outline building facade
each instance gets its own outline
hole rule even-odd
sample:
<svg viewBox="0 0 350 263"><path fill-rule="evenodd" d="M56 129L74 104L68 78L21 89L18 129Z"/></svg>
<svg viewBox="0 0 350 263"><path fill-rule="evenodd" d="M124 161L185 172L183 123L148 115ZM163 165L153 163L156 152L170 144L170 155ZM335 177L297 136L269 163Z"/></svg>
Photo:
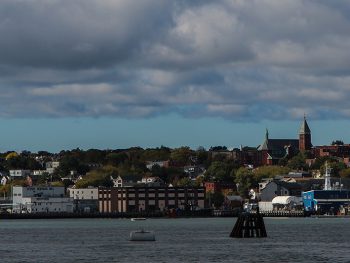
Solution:
<svg viewBox="0 0 350 263"><path fill-rule="evenodd" d="M304 192L302 198L303 196L303 200L304 206L306 211L310 211L322 214L326 213L330 213L334 214L338 212L342 207L350 207L350 190L311 190L313 191Z"/></svg>
<svg viewBox="0 0 350 263"><path fill-rule="evenodd" d="M65 191L64 187L32 187L12 186L13 213L38 213L69 212L69 213L73 212L73 199L65 196Z"/></svg>
<svg viewBox="0 0 350 263"><path fill-rule="evenodd" d="M99 211L103 213L120 212L158 211L163 211L169 209L184 209L182 210L190 209L205 208L205 188L164 187L135 187L103 188L99 188Z"/></svg>
<svg viewBox="0 0 350 263"><path fill-rule="evenodd" d="M80 213L92 213L97 212L99 211L98 204L98 193L99 191L97 187L90 187L86 188L68 188L66 193L70 196L69 197L73 199L74 205L74 211Z"/></svg>

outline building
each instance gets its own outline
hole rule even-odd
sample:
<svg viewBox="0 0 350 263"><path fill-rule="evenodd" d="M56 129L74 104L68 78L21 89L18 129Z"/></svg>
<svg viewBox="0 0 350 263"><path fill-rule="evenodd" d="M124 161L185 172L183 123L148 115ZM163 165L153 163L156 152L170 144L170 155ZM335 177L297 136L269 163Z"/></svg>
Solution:
<svg viewBox="0 0 350 263"><path fill-rule="evenodd" d="M46 172L50 174L54 173L54 170L59 167L60 163L59 161L50 161L52 162L48 162L44 165L46 165Z"/></svg>
<svg viewBox="0 0 350 263"><path fill-rule="evenodd" d="M268 130L266 130L265 139L262 144L258 147L259 165L277 165L282 158L292 157L301 151L310 151L312 146L311 139L311 131L309 127L305 117L304 117L303 121L299 130L299 139L270 139L269 136Z"/></svg>
<svg viewBox="0 0 350 263"><path fill-rule="evenodd" d="M311 131L306 120L306 118L304 115L304 119L300 128L299 133L299 151L310 151L312 146L311 139Z"/></svg>
<svg viewBox="0 0 350 263"><path fill-rule="evenodd" d="M96 187L90 187L86 188L68 188L67 191L68 195L75 200L98 200L98 188Z"/></svg>
<svg viewBox="0 0 350 263"><path fill-rule="evenodd" d="M16 213L42 213L69 212L69 213L73 212L73 199L71 198L65 197L65 192L64 187L32 187L12 186L13 212Z"/></svg>
<svg viewBox="0 0 350 263"><path fill-rule="evenodd" d="M147 162L146 167L147 169L152 170L153 166L157 166L161 167L168 168L170 164L170 161L168 160L164 161L157 161Z"/></svg>
<svg viewBox="0 0 350 263"><path fill-rule="evenodd" d="M335 214L341 210L346 207L349 208L350 204L350 190L311 190L313 191L304 192L302 196L303 198L304 207L306 211L311 211L320 214L324 214L328 213Z"/></svg>
<svg viewBox="0 0 350 263"><path fill-rule="evenodd" d="M204 185L206 192L207 193L212 193L221 192L224 196L229 195L237 191L237 185L233 183L229 183L211 182L205 182Z"/></svg>
<svg viewBox="0 0 350 263"><path fill-rule="evenodd" d="M11 178L23 178L30 175L31 173L31 171L29 170L17 169L15 170L9 170L9 174Z"/></svg>
<svg viewBox="0 0 350 263"><path fill-rule="evenodd" d="M269 136L268 130L266 130L265 139L264 141L258 148L260 159L260 165L277 165L280 159L290 157L297 154L299 146L299 140L295 139L270 139Z"/></svg>
<svg viewBox="0 0 350 263"><path fill-rule="evenodd" d="M205 189L200 187L198 188L170 187L158 187L136 186L135 187L103 188L99 188L99 211L103 213L120 212L158 211L164 211L168 209L178 209L188 210L200 208L205 208Z"/></svg>
<svg viewBox="0 0 350 263"><path fill-rule="evenodd" d="M261 188L260 195L260 200L264 202L266 202L266 201L270 202L277 196L295 196L300 197L302 193L302 186L298 183L281 181L279 180L275 180L268 182L262 190Z"/></svg>
<svg viewBox="0 0 350 263"><path fill-rule="evenodd" d="M98 188L96 187L89 187L87 188L68 188L66 193L70 196L69 197L73 199L74 205L74 211L77 212L81 213L82 212L87 213L98 212Z"/></svg>

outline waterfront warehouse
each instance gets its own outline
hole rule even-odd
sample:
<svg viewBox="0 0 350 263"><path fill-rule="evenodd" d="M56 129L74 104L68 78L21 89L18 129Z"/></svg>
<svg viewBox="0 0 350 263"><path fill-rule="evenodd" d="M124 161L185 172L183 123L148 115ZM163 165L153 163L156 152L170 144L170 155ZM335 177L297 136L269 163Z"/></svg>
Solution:
<svg viewBox="0 0 350 263"><path fill-rule="evenodd" d="M309 211L319 213L336 213L343 207L348 207L350 203L350 190L313 190L311 191L303 192L303 200L304 206L306 211Z"/></svg>

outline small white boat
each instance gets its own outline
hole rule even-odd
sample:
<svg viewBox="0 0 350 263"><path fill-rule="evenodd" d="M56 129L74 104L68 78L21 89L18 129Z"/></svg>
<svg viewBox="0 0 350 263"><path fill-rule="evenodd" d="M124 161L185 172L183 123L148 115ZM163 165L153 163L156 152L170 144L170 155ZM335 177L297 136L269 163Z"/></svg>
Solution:
<svg viewBox="0 0 350 263"><path fill-rule="evenodd" d="M146 218L131 218L131 221L141 221L146 220Z"/></svg>
<svg viewBox="0 0 350 263"><path fill-rule="evenodd" d="M135 231L131 231L130 234L130 241L155 241L155 235L154 231L146 231L142 229L142 230Z"/></svg>

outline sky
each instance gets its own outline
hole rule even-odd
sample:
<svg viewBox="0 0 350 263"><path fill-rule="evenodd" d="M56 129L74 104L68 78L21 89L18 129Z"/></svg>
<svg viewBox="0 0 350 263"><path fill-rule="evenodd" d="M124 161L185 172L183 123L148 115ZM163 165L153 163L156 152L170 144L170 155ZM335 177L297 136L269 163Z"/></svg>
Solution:
<svg viewBox="0 0 350 263"><path fill-rule="evenodd" d="M83 149L95 148L102 149L127 148L133 146L150 147L187 145L191 147L225 145L229 147L256 146L260 144L268 127L271 138L297 138L300 124L305 113L312 131L313 145L329 144L333 140L339 139L349 144L350 113L350 2L346 0L191 0L141 0L1 0L0 12L0 118L1 126L0 151L15 150L40 150L57 151L79 147Z"/></svg>

